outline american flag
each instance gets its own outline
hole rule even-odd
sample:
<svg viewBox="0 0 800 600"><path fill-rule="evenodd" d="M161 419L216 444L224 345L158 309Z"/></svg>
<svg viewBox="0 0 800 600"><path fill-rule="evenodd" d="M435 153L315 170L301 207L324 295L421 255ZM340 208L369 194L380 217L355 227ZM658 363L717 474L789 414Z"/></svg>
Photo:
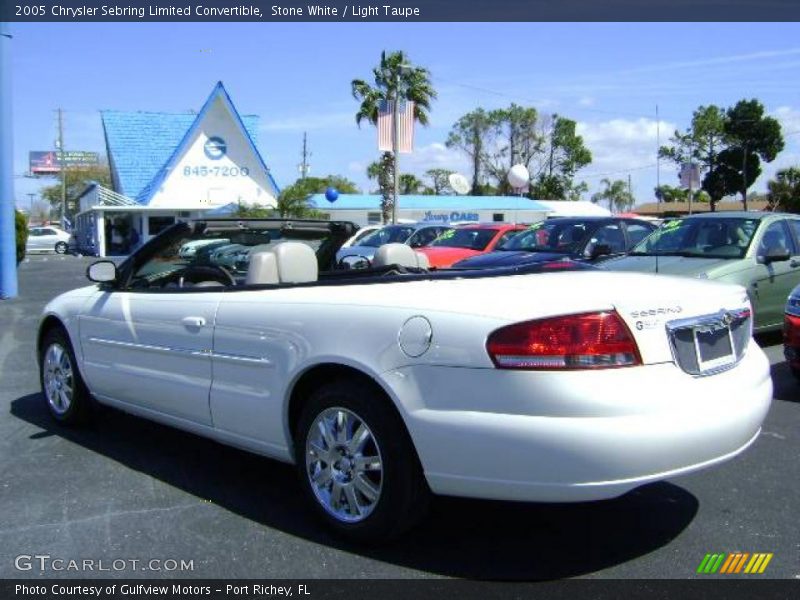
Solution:
<svg viewBox="0 0 800 600"><path fill-rule="evenodd" d="M400 153L411 153L413 148L414 120L414 102L404 100L399 103L399 129L398 148ZM377 124L378 128L378 145L380 151L392 151L394 131L393 122L394 101L382 101L379 107Z"/></svg>

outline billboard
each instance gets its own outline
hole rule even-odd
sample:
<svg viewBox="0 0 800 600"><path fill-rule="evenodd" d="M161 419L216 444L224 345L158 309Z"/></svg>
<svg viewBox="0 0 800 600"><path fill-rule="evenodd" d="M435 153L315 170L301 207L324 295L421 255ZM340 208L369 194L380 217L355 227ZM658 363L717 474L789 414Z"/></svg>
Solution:
<svg viewBox="0 0 800 600"><path fill-rule="evenodd" d="M50 151L29 151L29 158L30 172L33 174L58 174L60 171L60 164L61 158L57 150ZM63 151L63 163L66 168L75 167L79 167L94 166L99 164L99 154L96 152L78 151Z"/></svg>

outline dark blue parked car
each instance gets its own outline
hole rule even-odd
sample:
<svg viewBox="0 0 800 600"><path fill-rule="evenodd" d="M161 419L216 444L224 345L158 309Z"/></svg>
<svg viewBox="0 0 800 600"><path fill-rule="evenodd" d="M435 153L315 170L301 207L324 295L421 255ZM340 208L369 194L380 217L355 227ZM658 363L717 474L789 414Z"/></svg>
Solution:
<svg viewBox="0 0 800 600"><path fill-rule="evenodd" d="M636 244L657 228L655 224L647 221L628 218L606 217L565 217L554 218L539 222L505 242L503 246L493 252L470 258L454 263L453 268L484 268L553 261L567 259L595 263L626 253Z"/></svg>

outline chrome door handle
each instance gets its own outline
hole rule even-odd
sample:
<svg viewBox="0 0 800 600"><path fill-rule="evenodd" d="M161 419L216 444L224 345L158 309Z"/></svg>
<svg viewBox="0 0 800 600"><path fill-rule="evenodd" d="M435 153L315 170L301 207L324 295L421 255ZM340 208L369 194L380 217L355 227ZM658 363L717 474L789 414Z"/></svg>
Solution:
<svg viewBox="0 0 800 600"><path fill-rule="evenodd" d="M204 317L198 317L191 316L187 317L184 317L181 321L184 326L191 328L200 328L206 325L206 321Z"/></svg>

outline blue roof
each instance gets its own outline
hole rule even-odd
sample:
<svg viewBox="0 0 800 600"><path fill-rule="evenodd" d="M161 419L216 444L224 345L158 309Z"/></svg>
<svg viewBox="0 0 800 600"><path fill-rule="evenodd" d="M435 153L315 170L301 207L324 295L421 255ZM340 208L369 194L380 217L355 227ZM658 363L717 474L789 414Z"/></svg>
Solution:
<svg viewBox="0 0 800 600"><path fill-rule="evenodd" d="M545 212L551 211L548 207L528 198L516 196L446 196L424 195L401 195L399 199L399 207L403 209L430 210L487 210L491 209L504 210L533 210ZM310 197L310 203L319 209L380 210L381 196L376 194L340 194L335 202L331 203L327 201L324 194L315 194Z"/></svg>
<svg viewBox="0 0 800 600"><path fill-rule="evenodd" d="M144 204L148 203L153 189L160 185L166 170L188 138L215 96L221 92L229 103L230 100L219 82L199 113L182 113L140 112L104 110L101 114L113 183L115 190ZM234 115L240 118L241 124L263 165L260 154L256 148L259 117L255 115L244 115L240 117L233 108ZM270 175L270 180L278 192L278 188Z"/></svg>

